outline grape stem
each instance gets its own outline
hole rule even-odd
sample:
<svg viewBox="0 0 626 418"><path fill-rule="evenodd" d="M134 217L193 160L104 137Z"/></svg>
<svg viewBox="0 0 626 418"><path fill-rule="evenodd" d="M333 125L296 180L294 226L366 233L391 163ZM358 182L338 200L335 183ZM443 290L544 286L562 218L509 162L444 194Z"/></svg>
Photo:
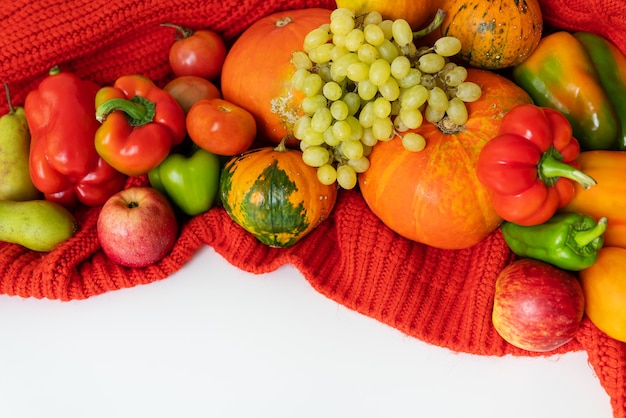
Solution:
<svg viewBox="0 0 626 418"><path fill-rule="evenodd" d="M428 26L420 30L413 33L414 39L423 37L431 33L437 29L442 23L446 15L445 11L441 9L438 9L433 19Z"/></svg>

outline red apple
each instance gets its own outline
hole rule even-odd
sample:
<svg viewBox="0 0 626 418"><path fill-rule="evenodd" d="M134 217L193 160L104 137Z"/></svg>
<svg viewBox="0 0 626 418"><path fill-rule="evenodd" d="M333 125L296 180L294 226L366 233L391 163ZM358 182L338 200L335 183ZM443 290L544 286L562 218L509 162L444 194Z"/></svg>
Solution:
<svg viewBox="0 0 626 418"><path fill-rule="evenodd" d="M131 187L115 194L106 201L101 210L97 223L97 233L103 251L110 259L119 264L131 267L143 267L154 263L165 257L173 248L178 232L178 225L173 208L165 196L152 187Z"/></svg>
<svg viewBox="0 0 626 418"><path fill-rule="evenodd" d="M503 339L515 346L529 351L544 352L553 350L572 340L579 327L584 311L584 294L578 279L571 273L539 260L526 258L517 260L505 267L497 278L496 283L492 319L494 327Z"/></svg>

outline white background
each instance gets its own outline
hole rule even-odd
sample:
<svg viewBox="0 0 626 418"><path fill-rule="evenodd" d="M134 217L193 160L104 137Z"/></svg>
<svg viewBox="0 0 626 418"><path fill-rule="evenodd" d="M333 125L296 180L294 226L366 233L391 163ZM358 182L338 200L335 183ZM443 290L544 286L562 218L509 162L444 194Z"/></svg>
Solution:
<svg viewBox="0 0 626 418"><path fill-rule="evenodd" d="M525 417L612 418L610 400L582 352L544 358L486 357L455 353L443 348L431 346L344 307L316 292L296 269L287 265L268 275L253 275L236 269L209 247L203 247L182 270L161 282L108 293L82 301L64 302L0 296L1 337L0 342L0 417L13 418L63 417L68 418L188 418L205 417L228 418L324 418L451 417L510 418Z"/></svg>

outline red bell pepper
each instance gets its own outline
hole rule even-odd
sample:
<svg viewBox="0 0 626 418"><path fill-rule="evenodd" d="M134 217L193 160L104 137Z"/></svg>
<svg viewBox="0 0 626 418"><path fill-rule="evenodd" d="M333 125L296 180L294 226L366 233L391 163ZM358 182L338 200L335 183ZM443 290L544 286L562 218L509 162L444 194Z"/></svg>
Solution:
<svg viewBox="0 0 626 418"><path fill-rule="evenodd" d="M57 202L68 208L74 208L79 202L89 206L95 206L104 203L109 197L123 188L127 177L114 169L99 157L94 146L94 137L99 124L94 116L95 108L94 102L99 86L91 81L81 79L73 73L62 72L55 66L46 78L42 80L37 89L30 92L25 99L24 107L31 136L29 170L34 185L43 192L46 199Z"/></svg>
<svg viewBox="0 0 626 418"><path fill-rule="evenodd" d="M530 104L516 106L503 117L498 135L486 144L481 151L477 165L477 175L480 181L493 192L493 204L496 211L504 220L527 226L545 223L560 208L566 205L574 195L574 182L578 182L585 189L595 184L595 180L578 169L576 161L580 151L579 143L572 135L572 126L562 114L555 110Z"/></svg>
<svg viewBox="0 0 626 418"><path fill-rule="evenodd" d="M185 114L182 108L168 92L159 88L149 79L140 75L126 75L117 79L113 86L104 87L98 91L96 98L96 116L102 123L96 134L95 146L100 156L120 172L133 176L145 174L160 164L169 154L172 147L182 142L186 135Z"/></svg>

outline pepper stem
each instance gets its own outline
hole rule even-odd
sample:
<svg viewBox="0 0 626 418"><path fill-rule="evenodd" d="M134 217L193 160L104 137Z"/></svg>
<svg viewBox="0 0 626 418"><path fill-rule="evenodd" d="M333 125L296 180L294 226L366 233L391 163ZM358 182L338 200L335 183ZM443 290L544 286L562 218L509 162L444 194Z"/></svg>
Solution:
<svg viewBox="0 0 626 418"><path fill-rule="evenodd" d="M562 156L557 150L552 147L542 155L541 159L538 165L538 174L540 179L548 186L553 186L556 181L560 176L578 182L585 190L596 184L596 181L590 176L568 164L562 162Z"/></svg>
<svg viewBox="0 0 626 418"><path fill-rule="evenodd" d="M598 221L594 227L590 229L578 231L574 234L574 240L578 246L583 247L587 246L604 233L607 227L608 221L607 217L601 217Z"/></svg>
<svg viewBox="0 0 626 418"><path fill-rule="evenodd" d="M153 121L156 112L155 109L156 106L154 102L140 96L135 96L129 100L120 98L110 99L99 105L96 111L96 119L101 122L102 122L106 119L107 115L114 111L120 111L124 112L128 121L131 126L141 126Z"/></svg>
<svg viewBox="0 0 626 418"><path fill-rule="evenodd" d="M421 38L431 33L439 27L442 23L446 15L445 11L441 9L438 9L433 19L429 24L429 25L422 29L418 31L413 32L413 38Z"/></svg>

